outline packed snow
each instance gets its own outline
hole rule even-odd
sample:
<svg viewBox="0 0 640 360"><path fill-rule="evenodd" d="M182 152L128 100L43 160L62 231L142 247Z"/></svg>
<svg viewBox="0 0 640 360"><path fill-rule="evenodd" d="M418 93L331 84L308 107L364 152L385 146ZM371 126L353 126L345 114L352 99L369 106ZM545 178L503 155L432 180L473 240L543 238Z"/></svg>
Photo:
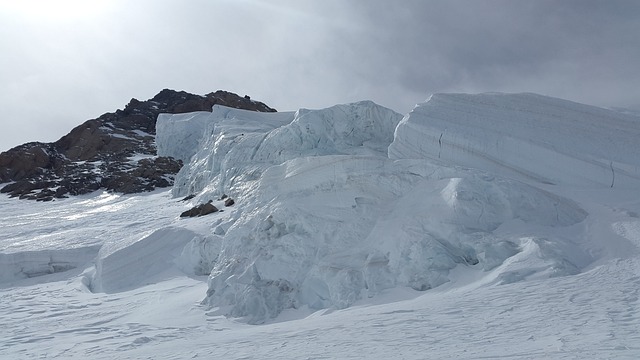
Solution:
<svg viewBox="0 0 640 360"><path fill-rule="evenodd" d="M211 112L159 116L157 127L158 155L181 158L185 163L172 190L135 195L96 193L49 203L35 203L0 197L5 214L0 220L0 312L2 319L0 358L226 358L249 359L278 358L520 358L638 358L640 354L640 256L640 145L640 117L533 94L437 94L405 116L367 101L323 109L281 113L258 113L215 106ZM202 217L181 219L180 212L210 200L221 211ZM232 197L236 204L225 208L223 194Z"/></svg>

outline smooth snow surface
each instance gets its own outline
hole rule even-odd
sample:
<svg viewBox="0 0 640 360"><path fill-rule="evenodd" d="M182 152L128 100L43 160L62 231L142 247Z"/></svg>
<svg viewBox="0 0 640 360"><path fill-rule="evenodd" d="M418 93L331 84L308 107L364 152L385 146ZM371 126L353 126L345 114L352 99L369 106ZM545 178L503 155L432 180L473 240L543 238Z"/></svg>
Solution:
<svg viewBox="0 0 640 360"><path fill-rule="evenodd" d="M637 359L640 355L640 189L634 168L640 148L629 139L640 127L638 118L588 106L528 94L487 94L479 95L435 95L404 118L369 101L295 113L256 113L216 106L213 111L160 117L157 140L160 154L179 157L186 163L173 190L126 196L99 193L48 203L36 203L0 198L5 216L0 217L0 358L165 359L202 358L261 359L267 358L416 359L432 358L583 359ZM180 212L210 200L223 211L197 218L179 219ZM597 170L604 158L616 173L614 187ZM502 140L501 134L512 139L507 152L492 152L489 145ZM223 193L236 200L232 207L224 207ZM435 129L446 123L447 133L441 137ZM616 145L598 142L595 135L612 140ZM566 166L566 173L553 174L556 166ZM197 195L186 202L180 199L187 194Z"/></svg>

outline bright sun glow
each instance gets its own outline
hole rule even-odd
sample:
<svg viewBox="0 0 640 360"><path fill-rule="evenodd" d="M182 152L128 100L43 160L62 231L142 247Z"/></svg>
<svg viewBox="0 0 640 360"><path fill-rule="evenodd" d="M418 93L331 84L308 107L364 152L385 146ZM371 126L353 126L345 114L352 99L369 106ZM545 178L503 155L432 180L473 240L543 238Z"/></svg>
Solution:
<svg viewBox="0 0 640 360"><path fill-rule="evenodd" d="M26 18L43 21L62 22L96 16L103 12L110 3L106 0L94 0L90 1L82 0L22 0L18 1L12 0L0 0L0 9L14 15Z"/></svg>

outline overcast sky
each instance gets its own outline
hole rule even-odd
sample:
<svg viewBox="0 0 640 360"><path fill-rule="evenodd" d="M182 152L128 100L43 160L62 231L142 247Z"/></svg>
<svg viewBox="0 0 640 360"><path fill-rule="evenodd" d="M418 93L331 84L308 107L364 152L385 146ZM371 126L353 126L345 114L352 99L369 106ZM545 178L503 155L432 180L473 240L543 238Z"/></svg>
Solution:
<svg viewBox="0 0 640 360"><path fill-rule="evenodd" d="M640 109L640 1L598 0L529 1L479 0L138 0L134 1L116 0L0 0L0 152L27 141L54 141L84 121L123 107L132 97L146 101L165 87L201 94L221 89L248 95L280 110L315 108L368 99L405 114L434 92L534 92L600 106Z"/></svg>

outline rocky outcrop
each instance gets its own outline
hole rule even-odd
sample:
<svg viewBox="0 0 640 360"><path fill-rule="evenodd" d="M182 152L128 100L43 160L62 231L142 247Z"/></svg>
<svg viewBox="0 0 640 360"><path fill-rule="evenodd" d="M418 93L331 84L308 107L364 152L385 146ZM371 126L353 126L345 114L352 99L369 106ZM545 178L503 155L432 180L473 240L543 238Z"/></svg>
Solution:
<svg viewBox="0 0 640 360"><path fill-rule="evenodd" d="M20 180L25 179L42 174L45 168L57 167L64 162L64 158L57 154L52 144L48 144L36 142L21 145L6 152L0 153L0 183L15 180Z"/></svg>
<svg viewBox="0 0 640 360"><path fill-rule="evenodd" d="M1 188L0 192L24 199L47 200L86 193L101 189L124 193L132 193L152 190L159 187L172 186L174 176L182 166L182 161L167 157L156 157L155 126L158 113L180 113L198 111L209 111L217 104L241 109L266 112L276 111L263 103L225 91L216 91L203 96L180 91L165 89L151 99L144 101L133 99L121 110L104 114L96 119L88 120L54 143L44 143L34 142L21 145L0 154L0 183L11 183Z"/></svg>
<svg viewBox="0 0 640 360"><path fill-rule="evenodd" d="M136 163L131 165L130 168L119 169L102 180L101 185L108 190L124 193L136 193L171 186L173 179L171 175L176 174L182 166L182 162L176 160L168 157L157 157L155 158L141 159Z"/></svg>

